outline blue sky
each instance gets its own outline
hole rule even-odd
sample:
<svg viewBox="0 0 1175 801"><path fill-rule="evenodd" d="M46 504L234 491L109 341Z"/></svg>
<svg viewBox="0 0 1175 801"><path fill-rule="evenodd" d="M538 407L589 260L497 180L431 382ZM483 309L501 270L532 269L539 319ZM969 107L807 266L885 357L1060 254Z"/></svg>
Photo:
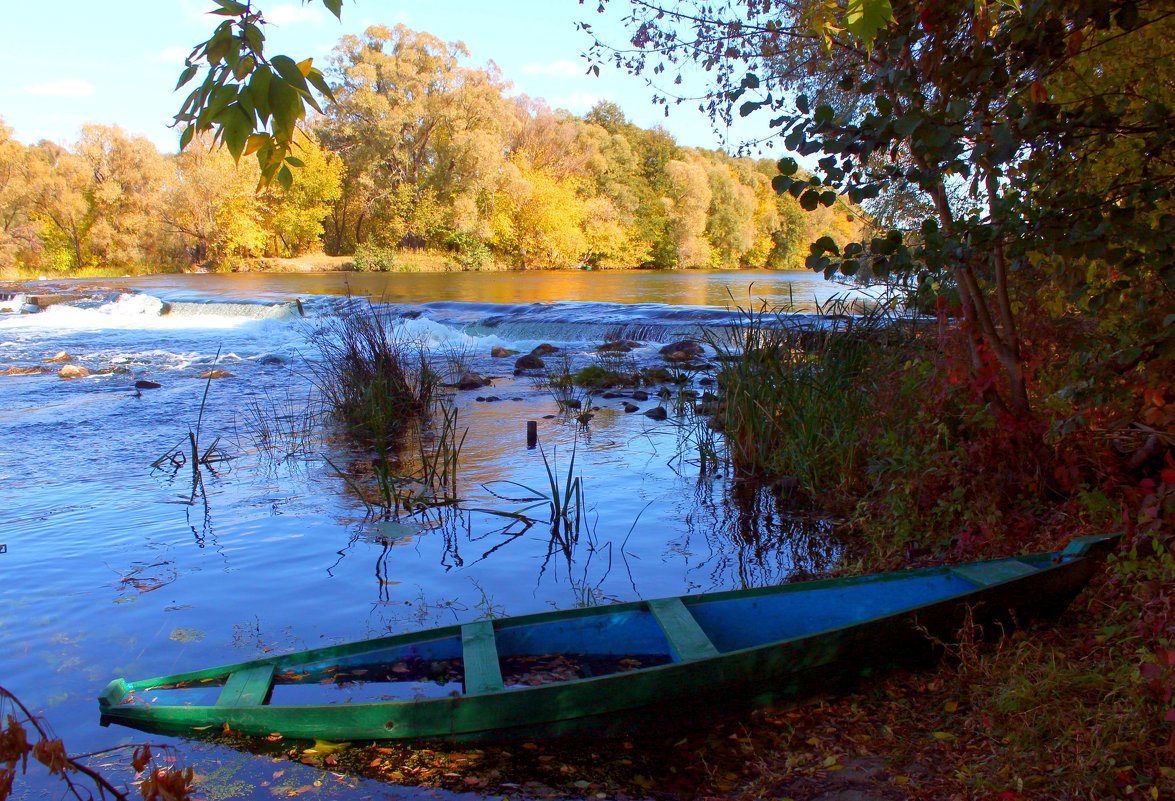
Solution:
<svg viewBox="0 0 1175 801"><path fill-rule="evenodd" d="M116 124L133 133L147 136L163 151L175 151L178 133L167 125L183 98L172 90L186 54L212 31L219 18L209 16L212 0L152 0L140 3L108 3L95 0L5 0L5 24L0 39L0 116L22 142L45 139L64 144L75 142L82 123ZM597 14L594 0L584 5L574 0L345 0L341 24L317 0L306 6L298 0L259 0L269 22L266 53L315 58L315 64L326 68L328 54L342 35L359 33L370 24L403 24L450 41L464 41L471 53L468 66L482 66L493 60L518 92L545 99L551 106L582 114L600 99L615 101L632 121L645 127L662 124L683 144L698 147L719 147L719 138L706 117L685 104L672 108L669 117L650 103L652 91L642 79L606 67L599 78L585 74L587 64L580 56L592 42L574 23L584 19L609 40L621 44L627 39L620 22L626 8L625 0L614 0L606 14ZM749 126L731 138L751 138L763 132ZM765 127L766 117L751 124Z"/></svg>

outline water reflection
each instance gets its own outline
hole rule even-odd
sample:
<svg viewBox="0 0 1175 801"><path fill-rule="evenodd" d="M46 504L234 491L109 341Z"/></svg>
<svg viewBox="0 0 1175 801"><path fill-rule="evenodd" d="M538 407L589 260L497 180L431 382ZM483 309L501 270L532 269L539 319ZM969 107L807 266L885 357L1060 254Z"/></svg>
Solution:
<svg viewBox="0 0 1175 801"><path fill-rule="evenodd" d="M774 487L748 482L724 482L701 478L696 482L692 510L685 518L687 532L670 543L671 551L698 557L692 544L700 543L707 549L693 567L694 572L708 571L708 585L729 588L760 587L817 575L831 569L845 548L839 537L836 523L809 510L799 510L789 505Z"/></svg>

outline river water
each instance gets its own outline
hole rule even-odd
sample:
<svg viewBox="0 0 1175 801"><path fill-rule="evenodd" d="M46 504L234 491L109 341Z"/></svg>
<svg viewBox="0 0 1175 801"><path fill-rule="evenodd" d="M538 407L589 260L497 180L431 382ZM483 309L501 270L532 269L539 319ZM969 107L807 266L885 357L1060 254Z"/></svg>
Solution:
<svg viewBox="0 0 1175 801"><path fill-rule="evenodd" d="M141 677L490 616L765 584L824 568L837 551L822 526L789 518L762 492L736 502L724 474L700 476L688 427L673 415L659 423L640 413L659 403L656 396L626 414L619 399L604 399L586 427L568 416L533 378L513 376L513 359L491 358L494 345L524 352L544 342L560 347L576 367L590 362L605 337L639 340L632 357L640 364L661 363L661 344L733 322L737 307L789 304L802 313L847 292L808 273L552 273L176 275L0 286L0 369L48 366L43 374L0 376L0 682L50 723L72 753L91 752L145 739L134 731L100 727L95 697L113 676ZM542 524L525 529L491 513L459 510L410 520L413 534L390 541L337 473L358 457L328 429L276 437L282 448L265 447L260 420L284 420L292 432L315 406L313 332L350 296L367 296L396 318L401 335L426 347L438 360L494 378L492 386L452 394L460 427L466 428L457 492L467 508L513 511L527 505L524 487L546 488L548 469L564 479L571 463L583 486L587 513L573 549L554 548ZM273 797L255 785L273 771L267 761L214 745L175 743L180 759L204 773L231 763L237 789L224 797ZM198 425L200 442L231 458L199 472L161 457L181 447ZM64 381L47 361L63 353L94 374ZM327 787L321 794L354 798L374 792L365 783ZM17 779L26 794L55 793L52 780ZM541 448L527 449L525 428L537 421ZM21 303L39 298L43 311L19 314ZM199 376L214 367L231 375L210 381ZM392 795L414 797L423 791L397 787ZM155 381L160 388L136 390L137 380Z"/></svg>

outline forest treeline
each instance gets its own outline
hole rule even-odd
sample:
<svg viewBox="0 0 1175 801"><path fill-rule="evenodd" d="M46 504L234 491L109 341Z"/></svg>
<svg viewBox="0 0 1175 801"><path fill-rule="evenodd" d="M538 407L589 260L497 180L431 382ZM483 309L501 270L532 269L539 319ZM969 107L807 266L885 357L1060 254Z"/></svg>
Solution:
<svg viewBox="0 0 1175 801"><path fill-rule="evenodd" d="M511 87L494 66L471 68L466 48L405 27L375 27L340 40L328 71L337 101L301 131L295 154L301 163L291 187L270 186L258 192L258 167L248 158L236 165L226 151L198 141L178 155L161 153L150 141L113 126L87 125L70 148L44 141L27 147L0 120L0 270L66 273L85 268L137 269L233 268L259 257L291 257L313 252L355 256L359 267L389 269L403 249L432 251L452 268L803 267L809 243L822 236L851 238L860 224L846 203L804 212L796 198L772 190L775 162L679 146L666 130L637 128L614 103L600 103L583 117L550 108L540 100L511 94Z"/></svg>

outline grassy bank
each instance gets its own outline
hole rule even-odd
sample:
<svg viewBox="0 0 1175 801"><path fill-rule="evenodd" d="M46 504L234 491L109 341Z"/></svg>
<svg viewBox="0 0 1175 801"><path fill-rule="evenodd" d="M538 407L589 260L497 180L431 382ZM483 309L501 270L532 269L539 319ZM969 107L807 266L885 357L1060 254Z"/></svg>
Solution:
<svg viewBox="0 0 1175 801"><path fill-rule="evenodd" d="M757 752L752 769L736 781L712 782L707 792L739 798L804 797L859 785L885 798L1175 798L1175 559L1169 521L1175 511L1175 469L1170 354L1123 371L1121 358L1101 358L1095 332L1060 320L1044 320L1031 332L1033 348L1050 356L1033 365L1033 415L1019 417L991 410L966 369L964 332L944 318L936 325L871 325L868 318L851 322L837 337L792 327L770 315L754 314L731 337L746 354L729 353L719 379L727 393L720 421L729 438L733 470L747 479L774 482L799 507L820 509L844 520L857 549L849 573L1054 549L1083 534L1125 531L1125 545L1058 626L1025 632L992 644L967 636L936 674L894 677L849 698L813 705L774 718L776 725L751 727L771 747ZM871 764L867 777L842 768Z"/></svg>

